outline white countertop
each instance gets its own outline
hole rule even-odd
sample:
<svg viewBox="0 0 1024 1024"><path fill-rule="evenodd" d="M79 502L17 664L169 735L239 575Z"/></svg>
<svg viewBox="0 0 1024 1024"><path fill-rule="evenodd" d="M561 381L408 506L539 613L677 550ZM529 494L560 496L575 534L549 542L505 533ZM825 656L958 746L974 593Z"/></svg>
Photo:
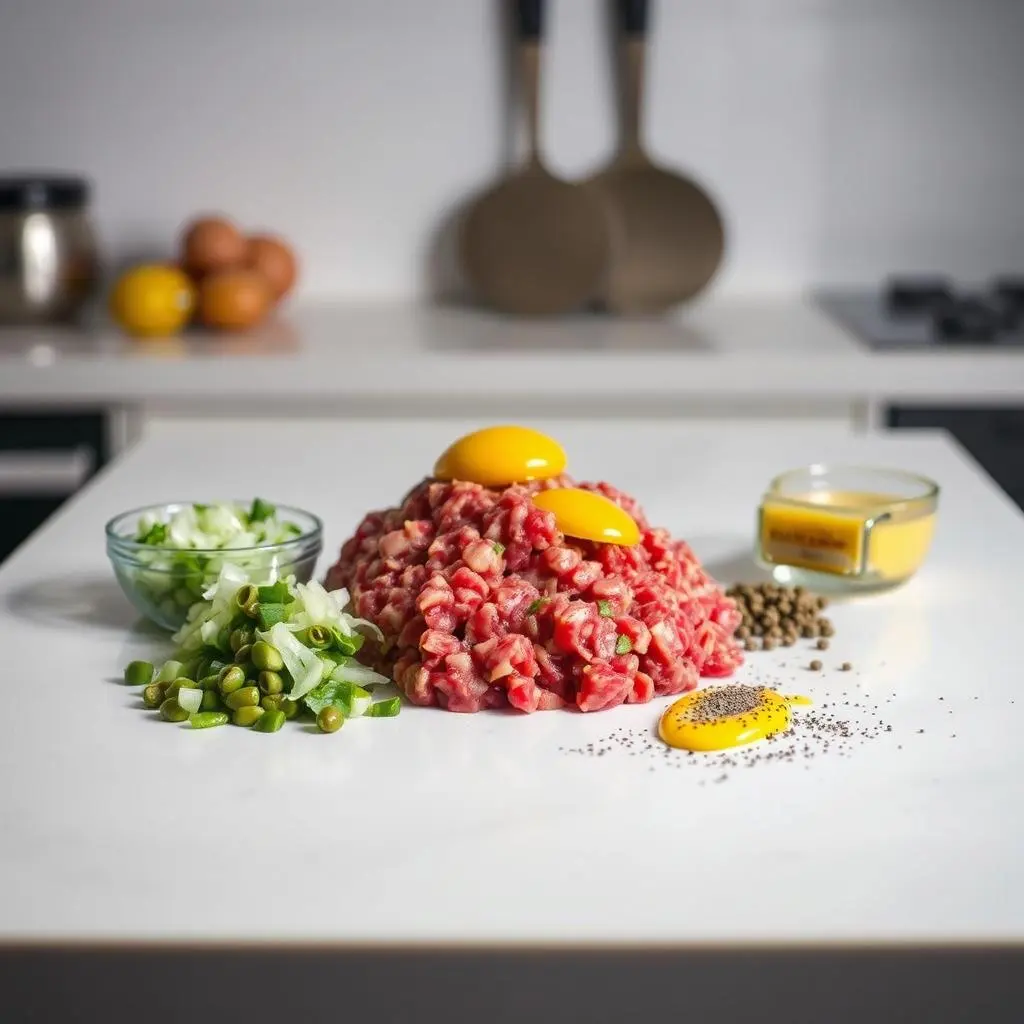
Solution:
<svg viewBox="0 0 1024 1024"><path fill-rule="evenodd" d="M801 298L747 299L713 299L668 319L620 320L586 316L557 321L514 320L483 312L411 305L379 304L299 307L250 335L227 339L200 335L167 341L135 343L108 329L75 332L47 329L17 329L0 332L0 405L36 404L122 403L166 407L206 400L229 405L260 403L375 414L414 402L429 416L439 401L493 396L543 400L585 396L613 405L653 399L773 398L844 403L909 400L993 403L1024 397L1024 351L954 351L923 354L879 354L868 351L850 333Z"/></svg>
<svg viewBox="0 0 1024 1024"><path fill-rule="evenodd" d="M396 720L350 722L337 736L312 735L295 725L270 738L230 727L201 734L155 721L116 678L126 661L155 652L112 579L101 542L106 518L142 502L258 493L319 511L328 523L323 569L365 509L397 500L448 441L471 423L280 423L253 444L248 429L226 425L213 437L186 423L162 426L78 495L0 569L0 639L12 701L0 750L0 875L6 880L0 940L259 940L349 942L638 943L1024 940L1024 890L1017 884L1024 851L1024 712L1018 639L1024 557L1024 515L944 436L861 437L791 426L704 429L653 422L564 422L556 428L579 478L605 476L640 497L652 518L688 538L716 572L750 578L749 551L755 503L770 474L818 459L900 465L934 476L944 488L934 551L918 577L897 592L832 607L837 634L828 653L781 651L751 655L738 680L772 682L837 706L856 728L878 723L861 705L876 704L892 731L817 758L728 769L726 781L687 755L572 757L558 748L597 743L617 728L648 736L666 699L589 715L565 713L459 715L408 706ZM819 675L801 667L815 655L831 668ZM304 455L325 454L320 469L303 469ZM257 898L256 881L286 880Z"/></svg>

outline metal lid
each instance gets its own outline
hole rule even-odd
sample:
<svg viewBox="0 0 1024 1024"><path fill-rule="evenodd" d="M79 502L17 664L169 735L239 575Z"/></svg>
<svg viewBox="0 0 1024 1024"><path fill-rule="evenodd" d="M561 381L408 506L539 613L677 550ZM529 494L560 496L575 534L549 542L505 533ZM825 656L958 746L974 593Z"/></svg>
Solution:
<svg viewBox="0 0 1024 1024"><path fill-rule="evenodd" d="M0 212L21 212L37 210L79 209L85 206L89 197L89 185L85 178L67 175L20 174L16 175L0 175Z"/></svg>

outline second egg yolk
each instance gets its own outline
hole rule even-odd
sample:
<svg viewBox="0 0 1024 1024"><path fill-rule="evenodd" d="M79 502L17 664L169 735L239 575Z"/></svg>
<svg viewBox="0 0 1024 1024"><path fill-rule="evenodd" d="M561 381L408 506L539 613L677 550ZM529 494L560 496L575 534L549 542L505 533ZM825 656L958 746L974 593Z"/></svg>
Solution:
<svg viewBox="0 0 1024 1024"><path fill-rule="evenodd" d="M791 705L811 703L807 697L785 696L764 687L744 685L710 687L687 694L668 707L659 721L659 736L670 746L693 751L714 751L748 744L785 731L789 727Z"/></svg>
<svg viewBox="0 0 1024 1024"><path fill-rule="evenodd" d="M640 542L640 531L634 519L611 500L598 493L576 488L556 488L543 491L534 496L533 501L536 506L554 514L558 529L567 536L599 543L631 546Z"/></svg>
<svg viewBox="0 0 1024 1024"><path fill-rule="evenodd" d="M508 485L553 477L564 472L567 460L564 449L553 439L533 429L512 425L487 427L464 436L450 445L437 461L433 474L439 480L460 480L476 483L486 487L504 487Z"/></svg>

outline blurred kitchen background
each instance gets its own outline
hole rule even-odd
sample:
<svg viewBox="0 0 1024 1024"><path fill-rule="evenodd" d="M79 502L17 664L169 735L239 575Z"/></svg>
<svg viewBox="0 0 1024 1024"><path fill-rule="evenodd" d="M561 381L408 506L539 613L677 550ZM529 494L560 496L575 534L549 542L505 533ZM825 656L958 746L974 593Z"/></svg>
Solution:
<svg viewBox="0 0 1024 1024"><path fill-rule="evenodd" d="M96 235L103 277L95 316L76 326L23 325L0 328L0 557L156 417L246 415L256 402L267 415L480 414L488 419L557 412L840 420L857 429L939 426L951 429L1018 503L1024 502L1024 351L1017 310L1024 307L1024 6L1019 0L655 0L651 9L643 136L655 158L705 185L726 222L726 257L710 288L696 300L658 317L612 317L588 312L537 321L451 303L467 296L456 261L457 229L467 201L505 172L517 153L507 5L499 0L339 2L335 0L7 0L0 8L0 177L29 171L81 175L90 185L87 215ZM297 288L267 322L252 332L157 341L124 337L103 318L106 293L119 271L137 262L172 259L184 223L210 212L286 238L300 261ZM544 153L554 174L578 180L607 162L617 143L608 9L595 0L550 0L546 8L542 116ZM891 308L893 275L905 280Z"/></svg>

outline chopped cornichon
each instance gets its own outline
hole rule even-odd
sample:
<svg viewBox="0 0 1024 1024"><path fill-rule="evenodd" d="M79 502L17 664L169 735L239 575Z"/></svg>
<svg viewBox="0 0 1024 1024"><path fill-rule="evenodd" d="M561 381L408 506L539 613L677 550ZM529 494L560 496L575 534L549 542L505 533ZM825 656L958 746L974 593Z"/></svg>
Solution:
<svg viewBox="0 0 1024 1024"><path fill-rule="evenodd" d="M619 634L617 638L615 650L616 654L621 655L627 654L631 652L633 648L632 640L627 636L623 634Z"/></svg>
<svg viewBox="0 0 1024 1024"><path fill-rule="evenodd" d="M614 612L609 601L605 600L600 600L597 602L599 614L604 617L610 617L614 616Z"/></svg>
<svg viewBox="0 0 1024 1024"><path fill-rule="evenodd" d="M495 540L492 544L493 549L499 556L504 554L505 550L506 550L505 545Z"/></svg>

